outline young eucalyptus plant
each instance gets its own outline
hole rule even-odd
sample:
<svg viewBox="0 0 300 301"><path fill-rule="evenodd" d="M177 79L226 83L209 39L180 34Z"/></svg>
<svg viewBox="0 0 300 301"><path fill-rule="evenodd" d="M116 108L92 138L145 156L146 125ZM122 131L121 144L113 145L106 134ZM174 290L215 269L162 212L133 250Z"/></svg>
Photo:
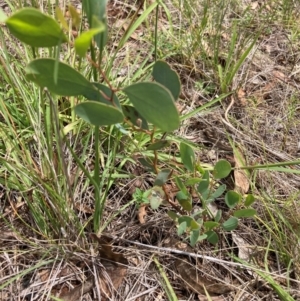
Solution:
<svg viewBox="0 0 300 301"><path fill-rule="evenodd" d="M114 125L121 130L125 128L133 133L142 133L148 136L146 151L153 154L143 161L157 175L152 187L149 191L145 192L138 190L134 195L138 202L149 203L152 208L157 209L163 202L174 208L167 213L178 225L178 234L188 233L190 237L190 242L193 246L199 241L207 239L212 243L216 243L218 239L217 230L222 227L226 231L234 230L237 226L239 217L247 217L255 215L255 209L248 208L254 200L249 195L243 203L241 195L233 191L226 191L225 202L229 208L231 216L223 221L220 209L216 214L211 213L208 205L225 193L226 189L225 185L220 185L218 180L228 176L231 170L230 164L224 160L219 161L212 171L203 169L195 160L194 150L187 144L181 143L179 148L181 160L191 178L172 175L175 170L161 168L158 155L159 151L167 147L171 143L165 137L180 126L180 117L175 104L180 95L181 85L178 75L165 61L157 61L153 64L152 73L152 81L143 81L117 88L112 85L102 67L103 52L108 40L108 30L106 16L106 9L107 1L83 0L83 11L81 16L72 6L69 6L73 26L80 28L82 17L86 16L88 23L88 28L80 33L78 37L70 39L69 27L60 10L56 9L57 20L37 9L27 7L15 12L8 18L2 15L2 21L6 24L12 35L24 43L32 47L35 57L37 48L48 48L49 57L42 57L36 58L28 63L25 68L27 78L52 95L67 96L76 96L78 100L73 109L77 116L94 126L95 140L94 150L96 162L99 162L99 131L101 127ZM95 210L93 218L95 233L99 232L101 228L101 219L105 205L105 198L101 198L99 182L100 177L99 164L95 164L93 175L87 175L94 186L95 200ZM61 61L60 54L66 49L65 45L77 52L77 61L74 65L78 67L84 58L89 63L93 74L93 81L89 80L77 69ZM144 18L160 4L154 1L147 9L147 14L143 14L127 31L120 45L124 44L138 24L142 23ZM171 199L166 188L166 183L173 179L179 191L175 200ZM192 193L196 193L201 203L201 210L193 212ZM243 205L246 209L233 209Z"/></svg>

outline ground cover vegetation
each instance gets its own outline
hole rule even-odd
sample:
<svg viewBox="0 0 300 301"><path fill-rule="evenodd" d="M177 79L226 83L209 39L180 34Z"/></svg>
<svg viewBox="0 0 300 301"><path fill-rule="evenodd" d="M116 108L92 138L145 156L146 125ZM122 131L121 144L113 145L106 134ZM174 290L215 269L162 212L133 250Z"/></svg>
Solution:
<svg viewBox="0 0 300 301"><path fill-rule="evenodd" d="M258 1L192 1L186 0L146 1L36 1L1 1L0 112L0 300L296 300L300 299L299 224L299 89L300 3L290 0Z"/></svg>

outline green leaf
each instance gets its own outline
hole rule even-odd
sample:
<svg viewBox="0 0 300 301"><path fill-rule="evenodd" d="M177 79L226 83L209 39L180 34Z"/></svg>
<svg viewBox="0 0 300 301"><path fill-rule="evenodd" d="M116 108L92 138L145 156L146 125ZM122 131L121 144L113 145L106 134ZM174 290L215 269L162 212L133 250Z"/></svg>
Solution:
<svg viewBox="0 0 300 301"><path fill-rule="evenodd" d="M219 222L221 220L222 214L222 210L219 209L217 212L217 213L214 218L216 222Z"/></svg>
<svg viewBox="0 0 300 301"><path fill-rule="evenodd" d="M209 202L210 202L221 196L225 191L226 189L226 185L224 184L222 185L221 185L210 195L209 200L206 201Z"/></svg>
<svg viewBox="0 0 300 301"><path fill-rule="evenodd" d="M198 242L203 241L205 239L207 239L207 234L201 234L203 235L199 235L198 240Z"/></svg>
<svg viewBox="0 0 300 301"><path fill-rule="evenodd" d="M150 197L150 198L149 202L152 209L154 210L158 209L162 202L162 200L156 197Z"/></svg>
<svg viewBox="0 0 300 301"><path fill-rule="evenodd" d="M164 148L170 145L170 141L168 140L160 140L158 141L153 143L147 146L147 150L159 150Z"/></svg>
<svg viewBox="0 0 300 301"><path fill-rule="evenodd" d="M178 223L181 224L182 222L186 222L186 226L191 230L195 230L199 229L199 225L198 224L194 219L189 216L182 216L178 218Z"/></svg>
<svg viewBox="0 0 300 301"><path fill-rule="evenodd" d="M54 80L55 63L57 63L54 59L46 59L37 59L30 62L25 69L26 77L37 84L41 87L47 87L49 91L50 91L58 95L70 96L74 96L81 95L88 96L92 98L99 98L99 93L91 83L82 75L74 69L68 65L60 62L58 62L58 67L57 81Z"/></svg>
<svg viewBox="0 0 300 301"><path fill-rule="evenodd" d="M185 222L184 220L181 224L180 222L177 232L179 236L186 232L187 224L186 220Z"/></svg>
<svg viewBox="0 0 300 301"><path fill-rule="evenodd" d="M125 116L127 120L128 120L134 125L140 128L147 130L149 129L147 121L143 118L133 106L127 105L122 105L122 109Z"/></svg>
<svg viewBox="0 0 300 301"><path fill-rule="evenodd" d="M234 212L234 216L238 218L249 217L253 217L257 213L255 209L251 208L246 208L248 209L241 209Z"/></svg>
<svg viewBox="0 0 300 301"><path fill-rule="evenodd" d="M174 100L170 92L166 88L161 85L157 83L147 82L141 82L129 86L123 89L124 92L128 97L130 101L134 106L137 110L147 121L152 123L163 131L168 132L172 131L178 128L180 123L179 118L178 112L175 105Z"/></svg>
<svg viewBox="0 0 300 301"><path fill-rule="evenodd" d="M200 233L200 230L198 229L196 230L191 231L190 236L190 243L192 247L194 247L198 241Z"/></svg>
<svg viewBox="0 0 300 301"><path fill-rule="evenodd" d="M167 182L169 177L171 173L171 169L162 169L158 174L154 183L155 186L162 186Z"/></svg>
<svg viewBox="0 0 300 301"><path fill-rule="evenodd" d="M218 243L219 239L217 233L213 231L209 231L205 233L207 235L207 239L211 244L216 245Z"/></svg>
<svg viewBox="0 0 300 301"><path fill-rule="evenodd" d="M230 217L229 219L222 224L223 229L226 231L231 231L236 229L238 225L238 219L235 217Z"/></svg>
<svg viewBox="0 0 300 301"><path fill-rule="evenodd" d="M231 209L235 207L240 201L241 199L241 195L238 193L232 190L231 190L227 192L225 196L225 202L227 206Z"/></svg>
<svg viewBox="0 0 300 301"><path fill-rule="evenodd" d="M205 193L208 190L209 186L209 172L207 171L206 170L203 176L202 175L202 180L199 184L197 188L197 191L201 194Z"/></svg>
<svg viewBox="0 0 300 301"><path fill-rule="evenodd" d="M176 212L172 211L168 211L167 213L170 218L175 221L177 221L179 217L179 216Z"/></svg>
<svg viewBox="0 0 300 301"><path fill-rule="evenodd" d="M204 226L207 230L211 230L219 226L219 223L218 222L210 221L206 221L208 222L204 222L203 226L204 224Z"/></svg>
<svg viewBox="0 0 300 301"><path fill-rule="evenodd" d="M245 201L244 205L248 207L249 206L251 206L255 201L255 199L254 195L250 194L248 194Z"/></svg>
<svg viewBox="0 0 300 301"><path fill-rule="evenodd" d="M76 52L80 57L84 57L91 44L91 42L94 36L99 33L104 31L105 29L104 25L102 24L103 25L97 28L94 28L82 33L75 41L75 48Z"/></svg>
<svg viewBox="0 0 300 301"><path fill-rule="evenodd" d="M77 115L87 122L88 122L94 125L100 126L107 125L111 125L122 122L124 118L124 116L121 111L111 106L106 105L99 102L93 101L87 101L79 104L74 107L75 111Z"/></svg>
<svg viewBox="0 0 300 301"><path fill-rule="evenodd" d="M44 14L38 10L33 8L23 8L12 15L6 20L6 24L10 31L16 38L25 43L33 47L49 47L56 46L67 41L67 38L64 34L58 23L51 17Z"/></svg>
<svg viewBox="0 0 300 301"><path fill-rule="evenodd" d="M215 164L213 172L213 175L215 179L221 179L226 177L230 174L231 170L231 166L230 164L227 160L221 159L223 160L220 160Z"/></svg>
<svg viewBox="0 0 300 301"><path fill-rule="evenodd" d="M194 171L195 159L195 155L193 150L189 145L182 142L180 144L180 153L182 162L187 169L192 172Z"/></svg>
<svg viewBox="0 0 300 301"><path fill-rule="evenodd" d="M200 178L190 178L185 182L185 186L194 186L194 185L199 183L203 180Z"/></svg>
<svg viewBox="0 0 300 301"><path fill-rule="evenodd" d="M164 86L172 93L174 100L178 99L180 94L181 86L180 80L178 74L173 70L170 67L166 62L162 61L157 61L154 65L152 75L155 81L163 85Z"/></svg>
<svg viewBox="0 0 300 301"><path fill-rule="evenodd" d="M189 193L186 187L182 181L179 177L175 177L175 181L177 186L179 189L180 190L186 195L189 195Z"/></svg>
<svg viewBox="0 0 300 301"><path fill-rule="evenodd" d="M191 198L184 193L185 192L179 191L176 195L176 197L178 201L184 210L189 211L193 210L192 209L192 202Z"/></svg>

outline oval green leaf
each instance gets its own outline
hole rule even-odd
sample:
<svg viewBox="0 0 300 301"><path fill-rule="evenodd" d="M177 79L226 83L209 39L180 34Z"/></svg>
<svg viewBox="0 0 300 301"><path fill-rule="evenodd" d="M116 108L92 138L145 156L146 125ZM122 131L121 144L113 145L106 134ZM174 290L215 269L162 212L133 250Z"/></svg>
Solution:
<svg viewBox="0 0 300 301"><path fill-rule="evenodd" d="M238 219L235 217L230 217L229 219L222 224L223 229L226 231L231 231L236 229L238 225Z"/></svg>
<svg viewBox="0 0 300 301"><path fill-rule="evenodd" d="M127 95L130 101L141 115L149 122L156 126L165 132L169 132L174 130L178 128L180 123L179 116L178 112L175 105L174 100L170 92L163 86L161 84L148 82L141 82L129 86L123 89L124 93Z"/></svg>
<svg viewBox="0 0 300 301"><path fill-rule="evenodd" d="M251 208L246 208L248 209L241 209L234 212L234 216L238 218L253 217L257 213L255 209Z"/></svg>
<svg viewBox="0 0 300 301"><path fill-rule="evenodd" d="M208 173L207 169L202 177L202 179L197 188L197 190L200 194L204 194L208 190L209 186L209 171Z"/></svg>
<svg viewBox="0 0 300 301"><path fill-rule="evenodd" d="M164 86L172 93L174 100L178 99L180 94L181 86L180 80L178 74L173 70L170 67L166 62L158 60L155 64L154 63L152 75L155 81L163 85Z"/></svg>
<svg viewBox="0 0 300 301"><path fill-rule="evenodd" d="M241 195L238 193L232 190L231 190L227 192L225 196L225 202L227 206L231 209L235 207L240 201L241 199Z"/></svg>
<svg viewBox="0 0 300 301"><path fill-rule="evenodd" d="M221 179L227 177L229 175L231 171L231 167L230 163L226 160L222 159L223 160L219 160L214 167L213 174L214 178L217 179Z"/></svg>
<svg viewBox="0 0 300 301"><path fill-rule="evenodd" d="M208 222L204 222L203 226L204 224L204 226L207 230L211 230L219 226L219 223L218 222L210 221L206 221Z"/></svg>
<svg viewBox="0 0 300 301"><path fill-rule="evenodd" d="M248 194L245 201L244 205L248 207L249 206L250 206L255 202L255 198L253 194Z"/></svg>
<svg viewBox="0 0 300 301"><path fill-rule="evenodd" d="M64 34L58 23L51 17L44 14L38 10L33 8L23 8L15 13L6 20L6 24L12 34L21 41L33 47L49 47L56 46L67 41L67 38Z"/></svg>
<svg viewBox="0 0 300 301"><path fill-rule="evenodd" d="M219 238L216 232L212 231L209 231L205 233L207 235L207 239L211 244L216 245L218 243L219 239Z"/></svg>
<svg viewBox="0 0 300 301"><path fill-rule="evenodd" d="M124 116L121 111L111 106L106 105L95 101L87 101L79 104L74 108L77 115L87 122L98 126L111 125L122 122L124 118Z"/></svg>
<svg viewBox="0 0 300 301"><path fill-rule="evenodd" d="M182 221L184 222L180 223L178 228L177 233L179 236L183 234L186 230L187 226L187 222L186 221Z"/></svg>
<svg viewBox="0 0 300 301"><path fill-rule="evenodd" d="M82 75L74 69L68 65L60 62L57 62L53 59L37 59L30 62L25 68L26 76L28 79L34 82L41 87L47 87L49 91L50 91L58 95L73 96L82 95L90 99L95 99L99 98L99 93L91 83ZM55 64L59 65L58 66L57 79L56 82L54 76L55 72Z"/></svg>
<svg viewBox="0 0 300 301"><path fill-rule="evenodd" d="M190 236L190 243L192 247L194 247L198 241L199 236L200 234L200 230L199 229L191 231Z"/></svg>
<svg viewBox="0 0 300 301"><path fill-rule="evenodd" d="M194 185L199 183L203 180L200 178L194 177L193 178L189 178L187 181L186 179L185 186L194 186Z"/></svg>
<svg viewBox="0 0 300 301"><path fill-rule="evenodd" d="M216 222L219 222L221 219L222 215L222 211L220 208L217 212L217 213L214 218Z"/></svg>
<svg viewBox="0 0 300 301"><path fill-rule="evenodd" d="M180 145L180 154L182 162L187 169L192 172L194 171L195 159L195 155L193 150L188 144L181 142Z"/></svg>

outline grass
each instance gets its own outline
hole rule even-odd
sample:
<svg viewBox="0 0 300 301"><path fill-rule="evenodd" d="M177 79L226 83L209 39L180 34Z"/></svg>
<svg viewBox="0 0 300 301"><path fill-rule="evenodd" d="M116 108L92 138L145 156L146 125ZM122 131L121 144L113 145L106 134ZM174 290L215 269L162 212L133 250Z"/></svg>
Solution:
<svg viewBox="0 0 300 301"><path fill-rule="evenodd" d="M155 58L166 60L179 74L182 84L180 100L182 127L168 136L176 143L185 141L197 149L197 157L203 166L213 166L217 158L232 159L233 153L222 150L221 146L230 142L241 147L248 166L257 167L250 170L251 191L256 197L255 207L258 213L254 220L245 219L235 233L240 238L241 244L233 243L230 233L220 232L220 244L213 246L204 241L197 246L201 253L223 260L220 264L207 259L191 261L209 279L221 282L226 278L235 289L229 294L225 294L226 300L240 300L248 294L255 300L262 300L266 295L283 300L296 300L300 282L299 247L299 157L298 136L300 128L298 75L299 45L299 3L287 0L274 0L267 3L250 3L230 0L207 1L170 0L161 4L155 12L155 2L145 2L137 14L139 3L108 4L108 15L112 43L104 51L103 69L113 87L120 87L142 80L150 79L150 70ZM0 238L0 290L0 300L23 300L37 297L41 300L50 300L82 284L91 274L97 279L100 262L96 255L99 250L89 235L97 229L116 238L113 244L129 258L126 280L133 288L128 292L123 282L114 294L114 300L132 300L146 292L149 301L158 298L173 300L195 299L197 294L180 280L181 276L174 268L174 261L177 257L157 248L155 258L147 248L131 243L137 240L146 245L172 248L187 253L196 252L187 245L180 249L175 227L164 210L147 212L146 224L139 224L136 215L136 203L131 199L136 188L145 190L152 186L154 176L137 163L137 158L146 156L145 146L150 142L149 136L141 133L130 134L126 125L106 127L96 129L77 119L71 107L82 99L52 96L26 80L23 67L33 58L32 50L14 40L5 27L1 27L0 36L0 174L0 223L2 231ZM179 174L184 170L173 161L178 152L174 146L158 155L162 166L172 166ZM231 264L230 257L240 262L237 252L252 249L251 263L244 263L245 270ZM79 68L87 78L92 79L94 75L87 61L82 60ZM71 47L62 59L74 66L78 65L74 51ZM117 20L133 24L129 29L119 27ZM102 290L96 280L94 293L97 297ZM166 241L169 236L177 238L173 244L167 245ZM11 1L12 10L20 6L19 1ZM213 128L214 140L206 135ZM49 53L39 50L36 55L45 56ZM208 296L212 295L212 289L205 287ZM153 261L159 269L153 274ZM226 112L232 99L234 105ZM223 207L222 198L216 205ZM109 275L110 266L104 264ZM95 140L99 147L94 150ZM81 278L76 277L75 269Z"/></svg>

